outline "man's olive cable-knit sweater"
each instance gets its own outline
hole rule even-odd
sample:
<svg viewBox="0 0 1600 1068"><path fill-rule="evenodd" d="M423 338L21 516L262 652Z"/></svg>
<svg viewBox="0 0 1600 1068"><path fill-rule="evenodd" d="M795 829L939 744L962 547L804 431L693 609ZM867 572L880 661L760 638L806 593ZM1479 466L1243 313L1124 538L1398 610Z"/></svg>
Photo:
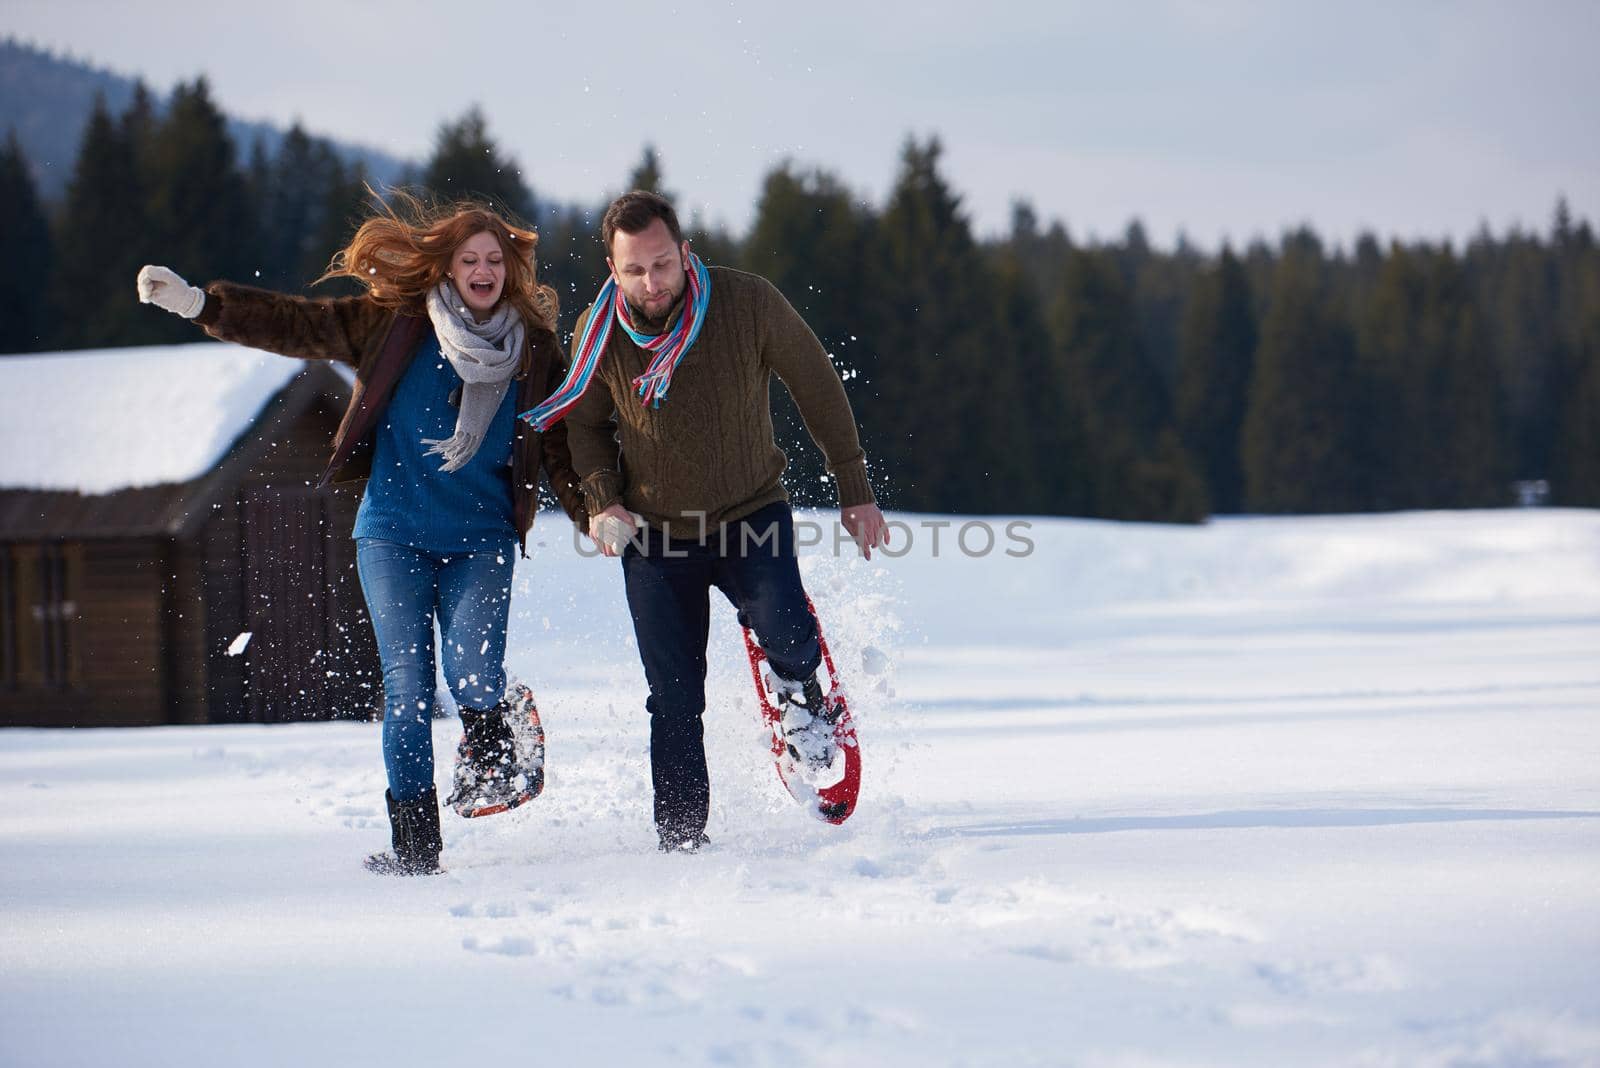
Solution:
<svg viewBox="0 0 1600 1068"><path fill-rule="evenodd" d="M777 289L760 276L713 266L709 306L700 336L675 371L667 398L657 410L640 403L631 382L647 368L651 356L618 327L612 330L594 382L567 418L569 448L592 515L617 502L657 526L669 524L672 538L697 538L700 530L739 519L772 502L788 499L780 478L787 460L774 441L768 379L774 373L787 385L837 484L841 509L874 502L854 419L840 379L818 339ZM592 306L579 317L573 341L581 336Z"/></svg>

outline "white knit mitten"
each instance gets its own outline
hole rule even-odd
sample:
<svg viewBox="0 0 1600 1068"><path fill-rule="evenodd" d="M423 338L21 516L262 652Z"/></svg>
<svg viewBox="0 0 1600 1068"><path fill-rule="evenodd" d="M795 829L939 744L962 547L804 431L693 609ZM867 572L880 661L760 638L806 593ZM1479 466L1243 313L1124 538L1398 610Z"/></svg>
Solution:
<svg viewBox="0 0 1600 1068"><path fill-rule="evenodd" d="M595 540L606 546L613 554L622 555L629 541L636 535L637 527L613 514L602 514L595 522Z"/></svg>
<svg viewBox="0 0 1600 1068"><path fill-rule="evenodd" d="M146 265L140 269L137 278L137 285L140 302L152 303L168 311L188 319L194 319L203 308L205 300L204 291L187 283L181 276L164 266Z"/></svg>

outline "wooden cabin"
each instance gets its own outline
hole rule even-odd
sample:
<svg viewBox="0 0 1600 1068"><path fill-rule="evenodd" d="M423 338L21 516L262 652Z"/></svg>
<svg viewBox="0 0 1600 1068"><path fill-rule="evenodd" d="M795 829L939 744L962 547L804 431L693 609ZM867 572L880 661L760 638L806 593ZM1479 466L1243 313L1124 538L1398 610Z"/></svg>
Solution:
<svg viewBox="0 0 1600 1068"><path fill-rule="evenodd" d="M351 536L358 488L315 489L351 391L348 372L330 365L293 361L233 345L200 344L0 358L0 725L85 726L258 722L374 716L381 711L381 676L357 575Z"/></svg>

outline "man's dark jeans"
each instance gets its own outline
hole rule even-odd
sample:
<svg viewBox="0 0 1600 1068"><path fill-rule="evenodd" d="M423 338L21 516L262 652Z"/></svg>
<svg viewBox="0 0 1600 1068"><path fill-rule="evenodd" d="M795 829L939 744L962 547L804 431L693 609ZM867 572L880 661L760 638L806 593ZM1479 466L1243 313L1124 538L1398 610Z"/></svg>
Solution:
<svg viewBox="0 0 1600 1068"><path fill-rule="evenodd" d="M622 556L627 597L649 689L647 707L651 717L651 752L656 825L667 842L694 841L705 827L709 806L709 781L702 738L711 586L719 589L736 608L740 623L753 631L777 676L802 681L817 670L821 659L816 623L809 611L796 560L794 523L788 504L778 501L741 520L708 532L704 542L664 538L659 530L648 529Z"/></svg>

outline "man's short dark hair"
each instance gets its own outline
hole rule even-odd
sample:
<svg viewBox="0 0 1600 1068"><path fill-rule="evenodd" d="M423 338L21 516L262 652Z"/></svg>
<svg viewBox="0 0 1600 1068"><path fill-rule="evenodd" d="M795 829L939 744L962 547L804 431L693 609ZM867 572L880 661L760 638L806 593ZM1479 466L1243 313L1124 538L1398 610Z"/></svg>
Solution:
<svg viewBox="0 0 1600 1068"><path fill-rule="evenodd" d="M684 239L675 211L670 202L658 194L644 190L635 190L624 194L613 201L605 213L602 223L602 238L609 256L614 236L618 231L632 235L645 231L657 218L664 222L675 244L681 245Z"/></svg>

